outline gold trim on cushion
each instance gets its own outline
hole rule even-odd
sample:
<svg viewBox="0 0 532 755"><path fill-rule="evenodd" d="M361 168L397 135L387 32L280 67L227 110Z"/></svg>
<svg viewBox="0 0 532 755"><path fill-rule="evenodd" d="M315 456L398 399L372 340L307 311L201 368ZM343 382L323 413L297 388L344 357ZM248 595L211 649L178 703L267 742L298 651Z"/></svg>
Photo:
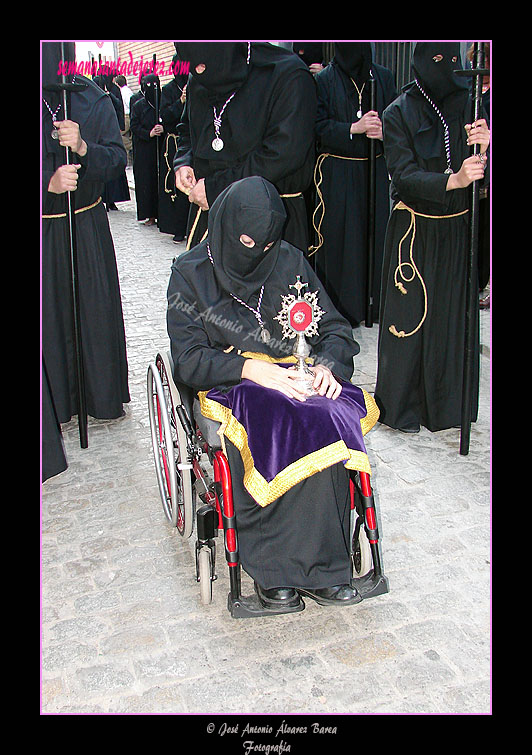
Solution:
<svg viewBox="0 0 532 755"><path fill-rule="evenodd" d="M365 417L361 418L360 422L363 436L365 436L374 426L378 420L380 415L380 411L375 401L374 397L361 388L364 397L366 408L366 413Z"/></svg>
<svg viewBox="0 0 532 755"><path fill-rule="evenodd" d="M362 471L371 474L370 464L366 453L349 449L343 441L339 440L323 448L313 452L292 463L275 476L269 483L257 470L249 447L247 433L244 427L233 415L230 409L207 397L208 391L202 391L198 394L202 416L221 423L221 430L240 452L244 467L244 487L260 506L264 507L285 493L296 484L325 469L339 462L344 462L347 469ZM379 417L379 411L373 398L362 388L367 411L365 418L360 419L363 436L373 427Z"/></svg>

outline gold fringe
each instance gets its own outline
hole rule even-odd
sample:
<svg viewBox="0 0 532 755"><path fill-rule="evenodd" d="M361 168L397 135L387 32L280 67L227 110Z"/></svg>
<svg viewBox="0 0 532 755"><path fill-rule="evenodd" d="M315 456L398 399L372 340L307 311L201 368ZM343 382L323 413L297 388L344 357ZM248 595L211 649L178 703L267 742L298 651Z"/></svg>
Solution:
<svg viewBox="0 0 532 755"><path fill-rule="evenodd" d="M398 280L398 273L406 284L413 281L416 276L419 278L423 291L424 299L424 312L422 318L416 327L408 333L403 330L398 331L394 324L389 326L389 332L393 335L399 338L406 338L411 336L417 332L421 327L426 318L428 307L428 302L426 286L424 281L415 263L413 256L413 249L416 233L416 216L433 219L441 219L459 217L469 212L469 209L450 215L430 215L416 212L401 201L394 206L393 210L405 210L410 213L411 219L409 227L399 243L398 250L398 264L394 273L394 277L395 285L403 295L407 295L407 290L401 281ZM410 261L402 261L402 246L403 242L410 232L412 230L412 234L409 251L409 257ZM411 277L407 278L403 273L402 267L409 267L412 271Z"/></svg>
<svg viewBox="0 0 532 755"><path fill-rule="evenodd" d="M75 210L73 214L78 214L92 209L98 205L102 201L102 197L99 197L95 202L88 206ZM54 214L42 215L42 219L65 218L67 214L66 212L64 213Z"/></svg>

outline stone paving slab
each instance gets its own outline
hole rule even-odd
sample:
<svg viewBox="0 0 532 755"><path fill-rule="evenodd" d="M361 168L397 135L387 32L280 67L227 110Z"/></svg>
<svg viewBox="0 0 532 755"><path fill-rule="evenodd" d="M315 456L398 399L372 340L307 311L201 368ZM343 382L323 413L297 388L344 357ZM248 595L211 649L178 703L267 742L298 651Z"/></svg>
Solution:
<svg viewBox="0 0 532 755"><path fill-rule="evenodd" d="M379 510L384 569L391 585L389 594L343 609L321 607L308 599L303 613L266 619L234 620L227 611L228 577L221 546L212 605L201 606L194 565L194 536L186 542L169 526L162 511L153 465L146 396L146 369L158 351L168 346L165 321L166 291L172 260L185 246L172 243L171 237L137 222L134 201L109 214L117 255L126 330L131 398L124 417L113 422L89 419L89 449L80 449L76 419L62 426L69 468L42 486L42 714L173 714L319 716L334 714L490 714L490 651L490 312L482 312L481 403L479 421L472 426L469 456L459 456L459 430L404 435L379 424L365 437L373 471L372 481ZM361 346L354 382L374 393L378 326L357 328L355 335ZM245 593L252 582L243 574Z"/></svg>

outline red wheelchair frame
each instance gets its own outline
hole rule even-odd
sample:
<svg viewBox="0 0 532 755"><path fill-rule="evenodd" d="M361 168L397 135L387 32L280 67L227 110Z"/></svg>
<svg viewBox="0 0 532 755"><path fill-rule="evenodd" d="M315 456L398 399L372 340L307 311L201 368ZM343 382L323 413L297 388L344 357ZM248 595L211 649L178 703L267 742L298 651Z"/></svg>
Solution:
<svg viewBox="0 0 532 755"><path fill-rule="evenodd" d="M190 537L193 529L195 501L198 497L202 503L195 512L197 536L195 551L196 567L196 579L200 583L201 603L208 604L212 599L212 584L216 579L215 566L216 546L215 539L219 532L223 531L225 556L229 571L230 591L228 595L228 609L233 618L249 618L286 612L264 607L257 595L243 596L241 589L241 566L239 556L237 524L233 501L231 475L228 460L218 442L208 442L195 422L193 408L194 395L189 387L175 385L171 359L169 353L159 353L148 369L148 397L152 444L159 487L165 513L170 522L184 537ZM351 541L352 585L357 591L361 600L388 593L388 581L383 573L379 547L379 537L375 504L368 473L350 471L350 490L353 527ZM369 548L370 565L363 567L364 553L363 532Z"/></svg>

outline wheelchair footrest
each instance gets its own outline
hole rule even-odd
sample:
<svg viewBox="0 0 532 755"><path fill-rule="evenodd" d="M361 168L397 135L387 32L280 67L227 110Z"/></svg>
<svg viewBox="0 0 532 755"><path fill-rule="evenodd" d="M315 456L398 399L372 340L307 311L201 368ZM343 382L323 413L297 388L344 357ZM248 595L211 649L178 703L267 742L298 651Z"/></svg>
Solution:
<svg viewBox="0 0 532 755"><path fill-rule="evenodd" d="M268 608L264 607L256 594L244 597L240 596L236 598L232 597L231 592L228 595L228 609L233 618L245 618L264 617L274 615L279 615L303 611L305 607L303 600L301 600L299 605L291 608L278 609Z"/></svg>
<svg viewBox="0 0 532 755"><path fill-rule="evenodd" d="M357 590L361 596L363 600L385 594L389 592L389 586L388 579L383 574L377 575L372 570L362 577L351 579L351 586Z"/></svg>

